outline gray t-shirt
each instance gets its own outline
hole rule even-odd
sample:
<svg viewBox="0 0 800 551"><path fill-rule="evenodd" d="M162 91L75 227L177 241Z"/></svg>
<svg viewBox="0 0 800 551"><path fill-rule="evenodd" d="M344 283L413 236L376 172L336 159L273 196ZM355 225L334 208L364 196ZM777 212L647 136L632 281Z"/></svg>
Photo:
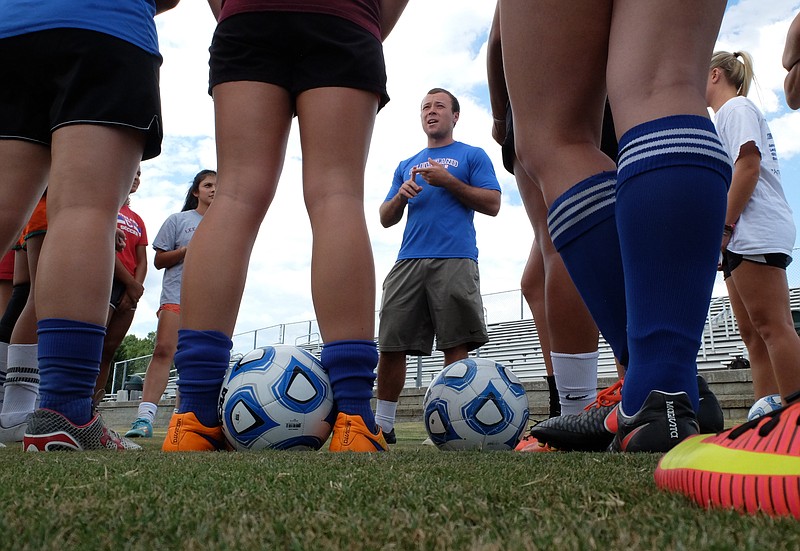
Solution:
<svg viewBox="0 0 800 551"><path fill-rule="evenodd" d="M157 251L172 251L188 245L192 238L197 227L204 217L195 210L171 214L163 224L153 242L153 248ZM163 278L160 305L169 304L180 304L180 293L183 268L183 260L173 266L166 269Z"/></svg>

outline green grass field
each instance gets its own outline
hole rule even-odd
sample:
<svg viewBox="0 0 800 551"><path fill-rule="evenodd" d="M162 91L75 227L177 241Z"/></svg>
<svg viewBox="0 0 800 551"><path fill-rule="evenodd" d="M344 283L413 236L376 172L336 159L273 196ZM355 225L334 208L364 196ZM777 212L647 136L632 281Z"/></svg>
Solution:
<svg viewBox="0 0 800 551"><path fill-rule="evenodd" d="M652 475L659 456L644 454L442 452L421 443L426 435L420 423L405 423L397 426L398 444L387 454L331 454L326 451L187 454L164 454L159 450L163 432L143 442L145 451L122 453L22 453L20 444L0 450L0 549L18 550L71 549L294 549L326 550L409 549L437 550L732 549L800 550L800 523L794 520L742 515L729 511L702 511L681 497L657 491Z"/></svg>

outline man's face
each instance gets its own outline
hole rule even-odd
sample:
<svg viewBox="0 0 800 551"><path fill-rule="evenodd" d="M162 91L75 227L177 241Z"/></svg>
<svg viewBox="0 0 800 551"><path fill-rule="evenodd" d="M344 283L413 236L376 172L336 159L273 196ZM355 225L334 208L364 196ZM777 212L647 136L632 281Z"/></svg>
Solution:
<svg viewBox="0 0 800 551"><path fill-rule="evenodd" d="M423 130L428 137L437 138L446 137L452 134L453 129L458 119L458 113L453 113L452 108L452 101L449 95L442 92L426 95L421 104L421 121Z"/></svg>

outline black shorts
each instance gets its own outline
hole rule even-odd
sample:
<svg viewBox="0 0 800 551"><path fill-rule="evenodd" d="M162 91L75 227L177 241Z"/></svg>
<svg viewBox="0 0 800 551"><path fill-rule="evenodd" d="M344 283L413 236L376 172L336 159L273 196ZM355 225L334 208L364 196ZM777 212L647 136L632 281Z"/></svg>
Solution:
<svg viewBox="0 0 800 551"><path fill-rule="evenodd" d="M143 159L153 158L160 153L162 136L159 88L159 71L161 59L125 41L103 33L80 29L65 28L41 31L0 39L0 72L3 76L0 92L0 139L21 139L50 146L52 133L60 127L73 124L94 124L134 128L147 133Z"/></svg>
<svg viewBox="0 0 800 551"><path fill-rule="evenodd" d="M118 307L125 293L126 289L124 284L118 280L114 279L112 284L112 288L110 300L110 307L116 310Z"/></svg>
<svg viewBox="0 0 800 551"><path fill-rule="evenodd" d="M382 45L370 32L345 19L331 15L287 12L251 12L234 15L225 19L217 26L210 49L210 69L209 92L217 85L225 82L252 81L273 84L287 90L293 99L306 90L325 87L344 87L370 91L379 96L379 110L389 101L386 89L386 73Z"/></svg>
<svg viewBox="0 0 800 551"><path fill-rule="evenodd" d="M752 262L778 268L785 270L792 261L792 257L783 253L770 253L755 255L743 255L726 250L723 254L721 266L723 273L724 279L730 277L732 272L744 261Z"/></svg>
<svg viewBox="0 0 800 551"><path fill-rule="evenodd" d="M514 174L514 162L516 158L514 133L513 126L513 117L511 108L509 104L506 111L506 135L503 143L501 147L502 159L504 167L509 173Z"/></svg>

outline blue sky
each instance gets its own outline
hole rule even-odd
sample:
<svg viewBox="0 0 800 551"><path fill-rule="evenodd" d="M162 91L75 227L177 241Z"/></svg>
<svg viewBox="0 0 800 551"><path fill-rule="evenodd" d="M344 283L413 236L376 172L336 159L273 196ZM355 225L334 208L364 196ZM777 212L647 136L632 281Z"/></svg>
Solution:
<svg viewBox="0 0 800 551"><path fill-rule="evenodd" d="M455 138L484 148L493 160L503 191L503 204L497 218L476 215L483 294L519 289L519 281L533 236L512 176L503 170L499 148L490 137L491 119L486 84L485 43L495 4L489 0L413 0L384 46L391 101L378 117L372 141L365 194L365 210L373 243L378 288L395 259L402 235L402 223L391 229L381 228L376 210L387 193L396 164L426 145L418 117L419 102L427 90L440 85L457 94L463 108ZM177 8L157 18L164 63L161 76L165 135L163 155L142 165L142 186L132 200L132 208L144 218L151 241L168 215L180 209L184 195L193 175L202 168L215 168L212 103L207 93L207 51L215 24L205 2L184 0ZM257 240L236 332L315 318L310 297L310 230L301 198L299 141L295 127L290 138L287 159L276 197ZM720 49L750 51L755 59L758 84L750 96L763 110L774 133L782 168L783 183L800 228L800 114L788 111L781 88L785 72L779 62L791 17L800 10L800 1L778 0L741 0L729 3L718 43ZM162 273L152 266L152 249L146 287L131 331L142 337L155 328Z"/></svg>

